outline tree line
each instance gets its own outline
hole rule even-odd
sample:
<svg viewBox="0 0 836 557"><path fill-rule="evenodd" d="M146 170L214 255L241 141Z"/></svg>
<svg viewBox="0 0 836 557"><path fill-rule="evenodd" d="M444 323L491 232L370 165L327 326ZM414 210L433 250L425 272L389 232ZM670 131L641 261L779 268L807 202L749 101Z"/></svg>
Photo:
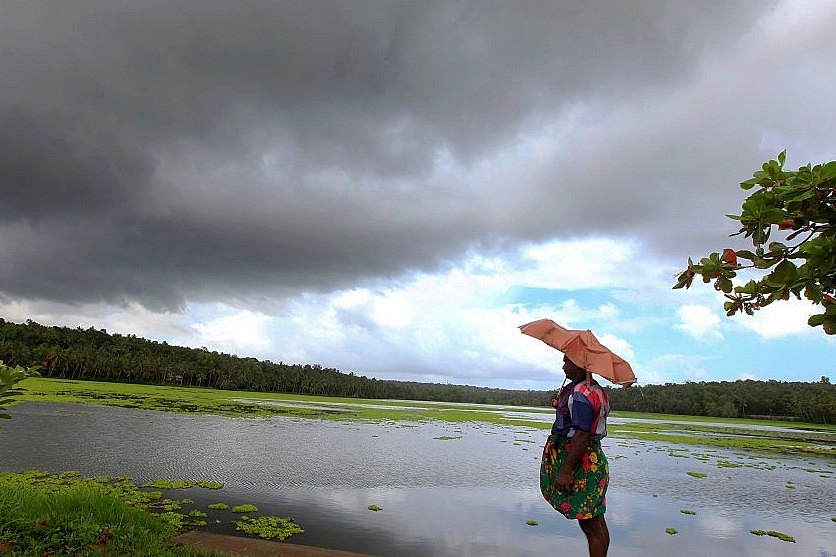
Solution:
<svg viewBox="0 0 836 557"><path fill-rule="evenodd" d="M0 359L11 366L40 366L41 376L50 377L161 385L197 386L221 389L378 399L395 399L528 406L547 406L550 391L503 389L462 385L381 380L318 365L277 363L211 351L205 348L188 348L129 335L109 334L105 329L44 326L30 320L21 325L0 319ZM816 383L767 381L701 382L639 386L628 389L606 387L614 410L706 416L792 419L815 423L836 423L836 388L826 376Z"/></svg>

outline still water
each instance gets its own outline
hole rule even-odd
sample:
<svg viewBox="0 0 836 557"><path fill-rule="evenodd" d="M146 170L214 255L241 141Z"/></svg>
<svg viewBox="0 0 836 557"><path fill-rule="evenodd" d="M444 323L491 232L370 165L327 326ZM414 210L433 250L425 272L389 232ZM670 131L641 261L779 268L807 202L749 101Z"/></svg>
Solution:
<svg viewBox="0 0 836 557"><path fill-rule="evenodd" d="M0 423L0 471L77 471L86 476L132 476L138 484L155 478L223 481L222 491L193 489L168 495L173 498L190 498L203 508L210 503L255 504L261 514L292 516L307 531L286 541L390 557L516 557L586 554L585 540L575 522L564 519L543 500L538 489L539 456L546 430L488 424L414 423L361 424L287 418L237 419L68 404L25 403L13 407L13 419ZM829 557L836 554L836 463L834 459L784 458L609 437L602 443L610 461L611 482L606 515L612 538L610 557L789 556ZM775 530L795 537L795 543L749 533L753 530ZM207 530L230 532L226 515L218 526L211 510ZM377 512L368 511L369 504L383 508Z"/></svg>

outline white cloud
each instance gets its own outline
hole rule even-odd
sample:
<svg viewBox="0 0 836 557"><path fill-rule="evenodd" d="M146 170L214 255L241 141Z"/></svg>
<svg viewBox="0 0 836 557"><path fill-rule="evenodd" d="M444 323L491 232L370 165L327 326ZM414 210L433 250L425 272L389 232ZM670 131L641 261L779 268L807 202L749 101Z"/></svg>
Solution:
<svg viewBox="0 0 836 557"><path fill-rule="evenodd" d="M662 354L650 358L634 370L641 384L659 384L667 382L700 381L714 380L706 368L706 364L710 363L717 358L706 356L695 356L679 354Z"/></svg>
<svg viewBox="0 0 836 557"><path fill-rule="evenodd" d="M804 336L823 335L821 328L812 328L807 323L808 318L815 313L819 313L821 308L805 300L790 299L790 300L775 302L757 311L751 316L740 316L736 321L739 327L757 333L762 339L769 340L789 336Z"/></svg>
<svg viewBox="0 0 836 557"><path fill-rule="evenodd" d="M202 323L196 323L192 325L196 333L196 341L202 345L215 347L224 351L228 351L242 355L249 355L255 352L261 352L270 345L270 338L266 335L265 330L271 320L270 316L246 310L242 311L231 310L235 312L219 316ZM221 311L228 311L233 308L221 308Z"/></svg>
<svg viewBox="0 0 836 557"><path fill-rule="evenodd" d="M682 323L675 325L675 328L696 339L703 342L712 343L718 342L722 340L723 336L719 329L721 321L720 317L709 308L705 306L697 305L683 305L677 311L677 315Z"/></svg>

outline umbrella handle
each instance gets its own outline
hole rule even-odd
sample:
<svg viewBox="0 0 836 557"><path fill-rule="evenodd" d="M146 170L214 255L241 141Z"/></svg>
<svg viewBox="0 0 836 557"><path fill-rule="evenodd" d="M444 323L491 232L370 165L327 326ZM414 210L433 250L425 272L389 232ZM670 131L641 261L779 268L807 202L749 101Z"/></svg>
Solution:
<svg viewBox="0 0 836 557"><path fill-rule="evenodd" d="M566 383L568 381L568 377L566 377L563 382L561 386L558 390L555 396L557 400L558 401L559 401Z"/></svg>

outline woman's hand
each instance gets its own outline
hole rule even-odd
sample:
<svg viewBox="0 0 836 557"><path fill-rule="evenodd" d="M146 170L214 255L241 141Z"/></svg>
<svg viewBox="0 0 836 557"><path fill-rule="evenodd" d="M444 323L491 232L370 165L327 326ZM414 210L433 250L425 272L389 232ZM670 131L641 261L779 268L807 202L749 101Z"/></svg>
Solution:
<svg viewBox="0 0 836 557"><path fill-rule="evenodd" d="M561 470L556 478L556 487L559 492L566 492L571 491L572 483L572 476L571 472Z"/></svg>
<svg viewBox="0 0 836 557"><path fill-rule="evenodd" d="M572 473L576 466L580 464L582 456L587 449L590 437L590 433L576 428L568 446L568 455L561 468L555 481L558 491L562 492L571 490L572 482Z"/></svg>

